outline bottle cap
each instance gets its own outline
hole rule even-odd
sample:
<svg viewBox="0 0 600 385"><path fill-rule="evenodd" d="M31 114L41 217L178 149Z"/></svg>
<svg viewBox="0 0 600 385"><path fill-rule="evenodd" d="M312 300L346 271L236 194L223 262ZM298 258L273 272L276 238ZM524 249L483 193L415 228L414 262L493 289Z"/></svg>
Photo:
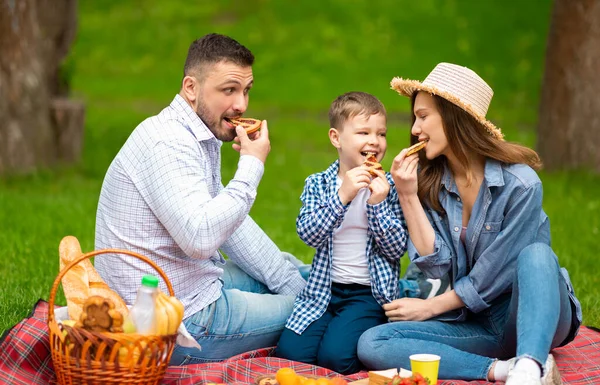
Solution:
<svg viewBox="0 0 600 385"><path fill-rule="evenodd" d="M157 277L150 275L144 275L142 279L142 285L144 286L151 287L155 288L158 287L159 280Z"/></svg>

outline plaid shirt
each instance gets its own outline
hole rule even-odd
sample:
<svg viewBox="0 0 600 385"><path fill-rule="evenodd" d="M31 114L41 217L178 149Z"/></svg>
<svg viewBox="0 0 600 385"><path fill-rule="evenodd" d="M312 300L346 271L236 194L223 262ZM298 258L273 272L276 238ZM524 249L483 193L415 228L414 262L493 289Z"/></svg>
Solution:
<svg viewBox="0 0 600 385"><path fill-rule="evenodd" d="M341 225L349 205L344 206L340 200L336 186L336 180L339 168L339 160L336 160L326 171L308 176L301 198L303 205L297 220L297 231L300 237L307 245L316 248L308 283L304 289L296 298L293 311L286 324L288 329L300 334L314 321L318 319L324 314L331 298L331 270L334 230ZM386 176L391 187L387 199L376 205L367 204L368 235L366 252L371 280L372 295L382 305L398 298L399 260L407 249L408 237L404 219L391 175L386 172Z"/></svg>
<svg viewBox="0 0 600 385"><path fill-rule="evenodd" d="M222 285L221 277L225 261L219 252L220 249L252 277L266 284L272 293L297 295L306 284L295 267L281 257L281 252L273 242L248 215L256 196L256 190L264 170L262 162L254 156L242 155L233 179L224 187L221 182L220 166L222 142L216 138L182 97L177 94L172 103L157 115L147 119L135 129L109 167L102 187L97 211L95 248L115 248L131 250L149 257L165 272L172 284L176 295L184 304L186 318L220 298ZM119 293L128 304L134 303L143 274L157 274L150 265L134 258L118 255L101 255L95 259L96 268L108 285ZM161 282L162 289L166 292L166 286Z"/></svg>

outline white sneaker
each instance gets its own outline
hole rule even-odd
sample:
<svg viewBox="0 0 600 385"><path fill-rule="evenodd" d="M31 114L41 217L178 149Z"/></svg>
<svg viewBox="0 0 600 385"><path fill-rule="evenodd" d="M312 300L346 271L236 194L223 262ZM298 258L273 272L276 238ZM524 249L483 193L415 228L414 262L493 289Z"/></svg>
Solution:
<svg viewBox="0 0 600 385"><path fill-rule="evenodd" d="M563 385L561 377L552 354L549 354L544 367L544 374L542 378L522 370L515 370L514 368L516 360L511 363L507 380L505 385Z"/></svg>
<svg viewBox="0 0 600 385"><path fill-rule="evenodd" d="M563 385L562 381L561 376L555 361L552 354L549 354L544 367L544 374L541 380L543 385Z"/></svg>
<svg viewBox="0 0 600 385"><path fill-rule="evenodd" d="M540 377L533 374L529 372L520 370L515 370L511 367L509 371L508 377L505 385L543 385Z"/></svg>

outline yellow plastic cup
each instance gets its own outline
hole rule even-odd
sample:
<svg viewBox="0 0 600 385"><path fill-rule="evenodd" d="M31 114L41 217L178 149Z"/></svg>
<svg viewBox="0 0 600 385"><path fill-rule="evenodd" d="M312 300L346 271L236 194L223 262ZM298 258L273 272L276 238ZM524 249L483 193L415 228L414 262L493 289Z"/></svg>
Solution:
<svg viewBox="0 0 600 385"><path fill-rule="evenodd" d="M420 373L424 377L429 379L430 385L436 385L437 383L439 367L439 364L441 357L437 355L431 354L414 354L409 357L411 364L411 370L413 374Z"/></svg>

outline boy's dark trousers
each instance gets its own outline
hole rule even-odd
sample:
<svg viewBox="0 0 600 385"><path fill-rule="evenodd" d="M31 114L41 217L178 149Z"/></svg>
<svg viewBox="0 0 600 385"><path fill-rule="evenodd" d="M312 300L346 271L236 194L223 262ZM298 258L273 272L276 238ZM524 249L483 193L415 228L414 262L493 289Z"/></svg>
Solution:
<svg viewBox="0 0 600 385"><path fill-rule="evenodd" d="M332 283L332 296L326 312L322 316L307 327L301 336L286 328L282 334L275 352L275 356L325 367L342 374L351 374L364 369L357 356L357 343L363 332L370 328L388 322L382 308L372 296L371 287L358 284L346 284Z"/></svg>

